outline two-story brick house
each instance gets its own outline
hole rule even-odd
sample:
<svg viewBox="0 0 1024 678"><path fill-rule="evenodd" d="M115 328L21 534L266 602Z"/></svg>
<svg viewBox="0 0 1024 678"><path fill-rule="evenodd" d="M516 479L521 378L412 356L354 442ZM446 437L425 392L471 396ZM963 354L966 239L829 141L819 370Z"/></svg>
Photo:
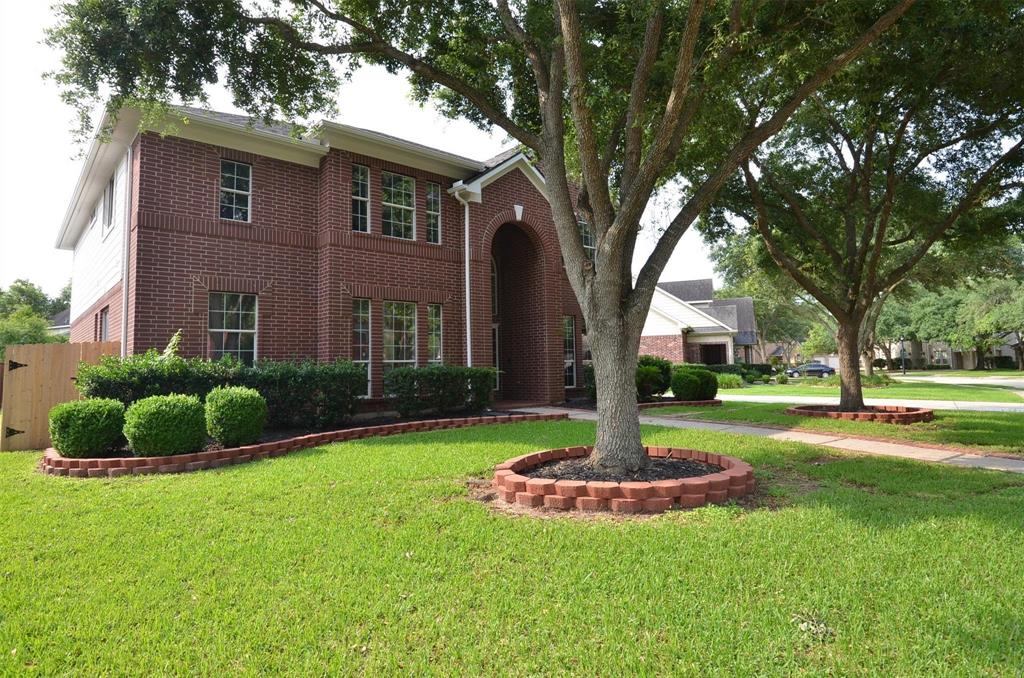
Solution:
<svg viewBox="0 0 1024 678"><path fill-rule="evenodd" d="M370 398L381 396L383 373L393 367L437 362L501 367L500 398L557 403L582 383L582 320L563 270L542 176L522 154L508 153L484 163L375 132L324 122L305 138L292 138L288 126L266 126L235 115L183 108L189 119L159 133L139 130L139 115L123 110L108 134L93 140L57 240L57 247L73 250L71 341L120 340L125 355L164 346L175 330L183 330L182 354L216 358L229 353L247 362L259 359L351 359L368 366Z"/></svg>

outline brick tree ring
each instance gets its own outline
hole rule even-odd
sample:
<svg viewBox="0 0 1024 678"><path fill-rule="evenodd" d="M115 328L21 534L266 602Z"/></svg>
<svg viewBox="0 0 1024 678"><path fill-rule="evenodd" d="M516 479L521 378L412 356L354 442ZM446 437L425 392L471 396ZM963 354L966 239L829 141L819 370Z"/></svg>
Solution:
<svg viewBox="0 0 1024 678"><path fill-rule="evenodd" d="M660 513L673 508L695 508L710 503L720 503L751 494L756 487L751 465L737 458L689 449L648 446L645 450L651 459L673 459L694 461L711 467L708 474L672 479L636 482L632 481L614 482L587 480L569 480L522 475L547 463L588 456L593 448L580 446L537 452L511 459L495 467L493 485L502 501L524 507L588 511L610 511L618 513Z"/></svg>
<svg viewBox="0 0 1024 678"><path fill-rule="evenodd" d="M909 424L932 421L934 417L933 410L925 408L898 406L867 406L863 409L855 412L840 412L838 406L830 405L801 405L787 408L784 413L790 415L858 421L871 421L883 423L902 424Z"/></svg>

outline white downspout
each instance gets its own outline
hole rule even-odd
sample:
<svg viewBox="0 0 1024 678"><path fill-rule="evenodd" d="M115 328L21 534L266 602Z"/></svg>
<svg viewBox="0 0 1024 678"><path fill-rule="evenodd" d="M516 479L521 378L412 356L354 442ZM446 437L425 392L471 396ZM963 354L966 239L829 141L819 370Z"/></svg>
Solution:
<svg viewBox="0 0 1024 678"><path fill-rule="evenodd" d="M127 148L126 185L125 207L122 226L123 230L122 247L122 302L121 325L121 357L127 357L129 288L129 270L130 236L133 192L132 190L134 178L133 169L133 143L128 143Z"/></svg>
<svg viewBox="0 0 1024 678"><path fill-rule="evenodd" d="M462 197L460 190L455 190L452 194L464 206L464 278L465 312L466 361L466 367L472 367L473 363L472 354L471 285L470 274L470 215L469 202Z"/></svg>

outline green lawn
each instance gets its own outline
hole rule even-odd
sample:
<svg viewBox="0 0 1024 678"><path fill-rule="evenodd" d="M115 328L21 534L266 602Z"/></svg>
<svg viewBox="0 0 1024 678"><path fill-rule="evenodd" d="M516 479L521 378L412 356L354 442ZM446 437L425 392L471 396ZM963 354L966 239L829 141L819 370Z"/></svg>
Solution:
<svg viewBox="0 0 1024 678"><path fill-rule="evenodd" d="M940 376L963 377L992 377L1015 378L1024 378L1024 371L1000 368L1001 369L978 370L980 371L968 370L932 370L928 371L922 370L908 370L907 376ZM888 373L892 376L899 377L901 374L899 370Z"/></svg>
<svg viewBox="0 0 1024 678"><path fill-rule="evenodd" d="M34 470L38 454L0 454L0 674L62 674L521 675L1015 675L1024 660L1024 477L875 458L841 457L815 448L722 434L646 428L648 443L712 448L753 462L773 508L712 507L640 521L541 519L503 515L466 498L465 478L489 473L492 464L529 450L587 442L594 435L591 423L575 422L491 426L337 444L255 464L185 475L86 481L41 476Z"/></svg>
<svg viewBox="0 0 1024 678"><path fill-rule="evenodd" d="M1024 399L1012 390L1000 386L940 384L916 382L898 382L885 387L864 388L865 398L947 400L1015 403L1024 405ZM799 383L782 385L775 384L750 386L739 389L720 390L720 394L735 395L820 396L839 396L839 387L810 386Z"/></svg>
<svg viewBox="0 0 1024 678"><path fill-rule="evenodd" d="M949 444L975 448L989 448L994 451L1024 455L1024 413L983 412L936 410L934 421L903 426L871 422L847 421L788 415L783 412L789 405L770 403L756 403L733 401L718 407L682 407L660 408L645 414L681 415L688 419L705 419L800 428L823 432L893 438L917 442Z"/></svg>

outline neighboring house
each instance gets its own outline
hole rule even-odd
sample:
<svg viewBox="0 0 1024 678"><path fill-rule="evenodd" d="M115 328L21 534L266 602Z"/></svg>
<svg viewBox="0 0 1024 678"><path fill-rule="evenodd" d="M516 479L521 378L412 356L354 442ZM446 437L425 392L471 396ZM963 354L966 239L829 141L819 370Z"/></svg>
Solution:
<svg viewBox="0 0 1024 678"><path fill-rule="evenodd" d="M978 365L977 351L973 349L964 350L954 349L944 342L938 341L921 341L916 350L925 365L947 366L953 369L972 370ZM1020 366L1020 356L1021 336L1015 332L1003 336L1003 343L994 347L984 354L983 358L1009 358ZM898 341L890 343L889 354L898 366L905 353L908 369L913 367L913 357L915 353L914 342L907 340L902 344ZM883 350L875 349L875 358L887 358Z"/></svg>
<svg viewBox="0 0 1024 678"><path fill-rule="evenodd" d="M106 142L94 139L58 237L57 247L74 251L70 340L118 340L126 355L164 346L177 329L183 330L181 353L217 359L228 354L248 363L258 359L350 359L367 367L371 399L382 395L384 372L401 366L443 363L500 366L499 398L558 403L582 383L582 319L563 269L543 177L522 153L505 153L489 162L473 160L368 130L324 121L304 138L293 138L289 127L252 123L243 116L180 108L190 118L161 134L138 130L139 113L126 109L119 114Z"/></svg>
<svg viewBox="0 0 1024 678"><path fill-rule="evenodd" d="M68 336L70 333L70 308L61 311L49 317L48 321L49 323L48 331L53 335L58 336Z"/></svg>
<svg viewBox="0 0 1024 678"><path fill-rule="evenodd" d="M723 299L714 299L713 280L709 279L666 282L659 283L652 300L651 308L641 338L641 353L660 356L678 363L730 364L736 362L752 362L753 350L757 343L757 330L752 299L748 297Z"/></svg>

